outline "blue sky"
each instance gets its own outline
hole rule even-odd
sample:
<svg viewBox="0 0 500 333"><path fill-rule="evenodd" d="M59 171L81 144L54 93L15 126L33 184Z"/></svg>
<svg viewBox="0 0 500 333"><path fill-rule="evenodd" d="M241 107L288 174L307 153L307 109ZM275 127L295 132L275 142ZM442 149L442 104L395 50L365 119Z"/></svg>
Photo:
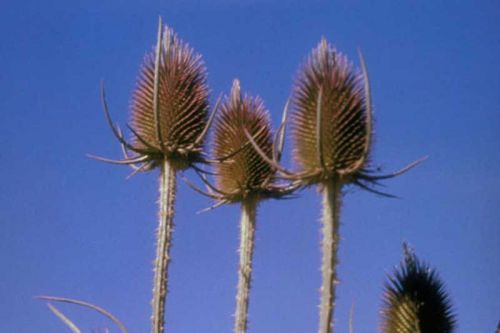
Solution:
<svg viewBox="0 0 500 333"><path fill-rule="evenodd" d="M348 189L343 202L338 297L336 313L337 332L347 332L350 307L354 304L354 332L377 332L379 313L384 280L401 259L401 241L408 240L421 258L436 267L446 284L458 316L458 332L493 332L500 317L500 180L499 171L500 108L500 4L496 1L264 1L87 1L6 1L0 7L0 62L2 66L0 78L0 175L3 189L0 193L0 332L64 332L68 330L33 295L46 294L84 299L103 306L122 319L132 332L148 332L149 324L158 174L154 172L125 179L130 170L89 160L84 154L91 153L118 158L121 152L104 121L99 99L99 81L105 79L111 111L116 121L126 124L131 94L143 56L154 45L158 15L203 56L208 69L213 101L220 92L228 93L233 79L240 78L243 90L263 98L276 126L300 64L323 35L358 65L356 48L363 49L371 78L375 118L373 164L388 172L426 154L430 157L423 165L396 179L385 182L385 190L402 198L386 199L355 189ZM313 188L303 191L297 200L264 202L259 209L249 333L315 332L320 281L319 220L320 197ZM179 183L167 313L168 332L231 332L236 280L239 207L229 206L207 214L194 213L211 203ZM85 309L65 306L61 308L88 331L108 323Z"/></svg>

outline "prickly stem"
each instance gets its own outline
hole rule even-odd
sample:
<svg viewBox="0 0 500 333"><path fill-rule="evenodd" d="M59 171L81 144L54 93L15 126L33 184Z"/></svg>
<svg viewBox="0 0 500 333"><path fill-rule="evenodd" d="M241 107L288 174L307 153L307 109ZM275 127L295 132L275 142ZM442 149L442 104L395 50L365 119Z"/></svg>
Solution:
<svg viewBox="0 0 500 333"><path fill-rule="evenodd" d="M322 224L322 266L321 270L322 274L322 281L321 292L319 333L331 333L333 330L333 315L335 304L335 290L337 282L337 275L336 268L338 261L337 256L339 241L339 222L341 199L341 185L339 181L335 179L330 179L323 183L321 189L323 196L323 214L321 222Z"/></svg>
<svg viewBox="0 0 500 333"><path fill-rule="evenodd" d="M157 241L156 258L154 264L154 278L152 308L152 333L164 333L164 325L165 305L168 283L168 266L170 259L170 251L173 227L174 206L176 187L176 174L175 170L168 160L164 159L161 168L160 183L159 190L160 194L159 201L159 223L157 231Z"/></svg>
<svg viewBox="0 0 500 333"><path fill-rule="evenodd" d="M252 262L254 243L257 200L253 198L242 201L240 232L240 248L239 246L240 261L238 275L238 284L236 302L236 308L234 329L234 333L242 333L246 332L248 319L247 320L248 314L249 296L251 284Z"/></svg>

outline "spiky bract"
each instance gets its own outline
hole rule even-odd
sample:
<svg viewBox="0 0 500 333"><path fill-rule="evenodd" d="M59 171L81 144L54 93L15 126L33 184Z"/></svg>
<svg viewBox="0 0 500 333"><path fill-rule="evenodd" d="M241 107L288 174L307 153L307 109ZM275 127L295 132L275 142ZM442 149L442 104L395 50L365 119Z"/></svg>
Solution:
<svg viewBox="0 0 500 333"><path fill-rule="evenodd" d="M159 56L158 79L158 115L155 115L154 98L155 74L155 52L146 55L131 102L131 127L135 134L133 145L143 155L148 155L151 159L159 161L166 157L170 159L176 167L181 168L187 167L189 163L199 159L203 144L202 140L197 140L203 131L207 121L209 105L208 97L209 93L207 85L206 70L200 55L195 53L187 44L180 40L170 28L165 27Z"/></svg>
<svg viewBox="0 0 500 333"><path fill-rule="evenodd" d="M363 86L363 76L359 73L354 71L347 58L335 50L326 40L322 39L318 46L313 51L300 71L296 81L293 93L293 101L294 109L291 116L291 123L294 140L294 157L302 169L310 175L309 182L314 183L330 178L351 176L362 169L366 162L369 149L371 132L371 120Z"/></svg>
<svg viewBox="0 0 500 333"><path fill-rule="evenodd" d="M405 254L404 261L400 270L395 272L389 279L389 283L386 285L382 313L383 318L382 327L382 332L387 333L448 333L453 332L455 325L455 319L449 297L444 289L443 283L439 278L436 272L425 263L421 263L413 252L405 244Z"/></svg>
<svg viewBox="0 0 500 333"><path fill-rule="evenodd" d="M213 148L213 158L218 159L232 153L237 152L234 156L222 163L216 164L216 183L219 190L225 194L225 199L230 202L241 201L249 195L265 195L268 190L268 186L273 177L275 170L259 154L252 145L248 144L248 139L245 130L251 135L264 154L270 155L272 151L272 135L268 113L261 99L241 94L239 80L234 80L230 95L221 106L220 115L216 121Z"/></svg>

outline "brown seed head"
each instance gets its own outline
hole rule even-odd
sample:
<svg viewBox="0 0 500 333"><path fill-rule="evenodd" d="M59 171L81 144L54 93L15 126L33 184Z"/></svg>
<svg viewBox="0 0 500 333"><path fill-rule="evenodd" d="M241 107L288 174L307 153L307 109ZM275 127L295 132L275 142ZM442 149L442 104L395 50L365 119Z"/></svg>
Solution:
<svg viewBox="0 0 500 333"><path fill-rule="evenodd" d="M131 102L131 127L137 135L134 139L133 145L136 149L145 151L145 155L149 155L161 159L167 157L181 165L187 166L188 162L198 160L204 142L196 142L207 122L209 105L206 72L201 56L197 54L186 44L177 38L172 29L165 27L159 56L158 81L158 115L160 132L158 131L154 109L155 50L145 57Z"/></svg>
<svg viewBox="0 0 500 333"><path fill-rule="evenodd" d="M312 183L319 182L332 177L341 177L348 180L365 166L368 156L371 132L371 120L363 87L363 77L360 73L353 71L352 66L345 57L328 44L323 38L300 71L294 87L293 96L294 109L291 116L291 124L294 141L294 156L301 168L313 177L307 181Z"/></svg>
<svg viewBox="0 0 500 333"><path fill-rule="evenodd" d="M272 149L272 136L268 114L261 99L241 95L239 80L234 80L230 95L221 106L220 115L216 121L213 148L214 159L219 159L239 150L232 158L216 165L216 185L223 192L230 195L229 201L240 201L249 195L266 193L269 183L275 172L271 166L260 156L253 146L248 144L248 138L245 133L245 128L266 155L270 156Z"/></svg>

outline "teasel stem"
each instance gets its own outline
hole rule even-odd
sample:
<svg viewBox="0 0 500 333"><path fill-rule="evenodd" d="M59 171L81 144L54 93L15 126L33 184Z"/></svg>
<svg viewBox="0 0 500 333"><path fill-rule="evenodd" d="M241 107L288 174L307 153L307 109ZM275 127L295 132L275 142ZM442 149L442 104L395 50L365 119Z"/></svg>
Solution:
<svg viewBox="0 0 500 333"><path fill-rule="evenodd" d="M170 260L170 251L173 228L174 207L176 187L176 171L169 160L165 158L161 166L160 183L159 190L160 194L159 201L159 223L157 233L157 241L156 258L154 264L154 279L152 305L152 333L163 333L165 324L165 305L168 283L168 267Z"/></svg>
<svg viewBox="0 0 500 333"><path fill-rule="evenodd" d="M238 284L236 302L236 307L234 333L242 333L246 332L248 319L247 320L248 315L249 297L251 285L252 261L254 246L256 212L258 201L256 198L248 198L242 202L241 209L240 238L240 245L239 249L240 259L238 275Z"/></svg>
<svg viewBox="0 0 500 333"><path fill-rule="evenodd" d="M323 182L321 190L323 195L323 214L321 222L322 224L322 238L322 279L320 307L320 316L319 333L331 333L333 330L333 314L335 306L335 289L338 282L336 268L338 261L337 257L339 241L339 221L341 201L341 184L337 179L333 178Z"/></svg>

